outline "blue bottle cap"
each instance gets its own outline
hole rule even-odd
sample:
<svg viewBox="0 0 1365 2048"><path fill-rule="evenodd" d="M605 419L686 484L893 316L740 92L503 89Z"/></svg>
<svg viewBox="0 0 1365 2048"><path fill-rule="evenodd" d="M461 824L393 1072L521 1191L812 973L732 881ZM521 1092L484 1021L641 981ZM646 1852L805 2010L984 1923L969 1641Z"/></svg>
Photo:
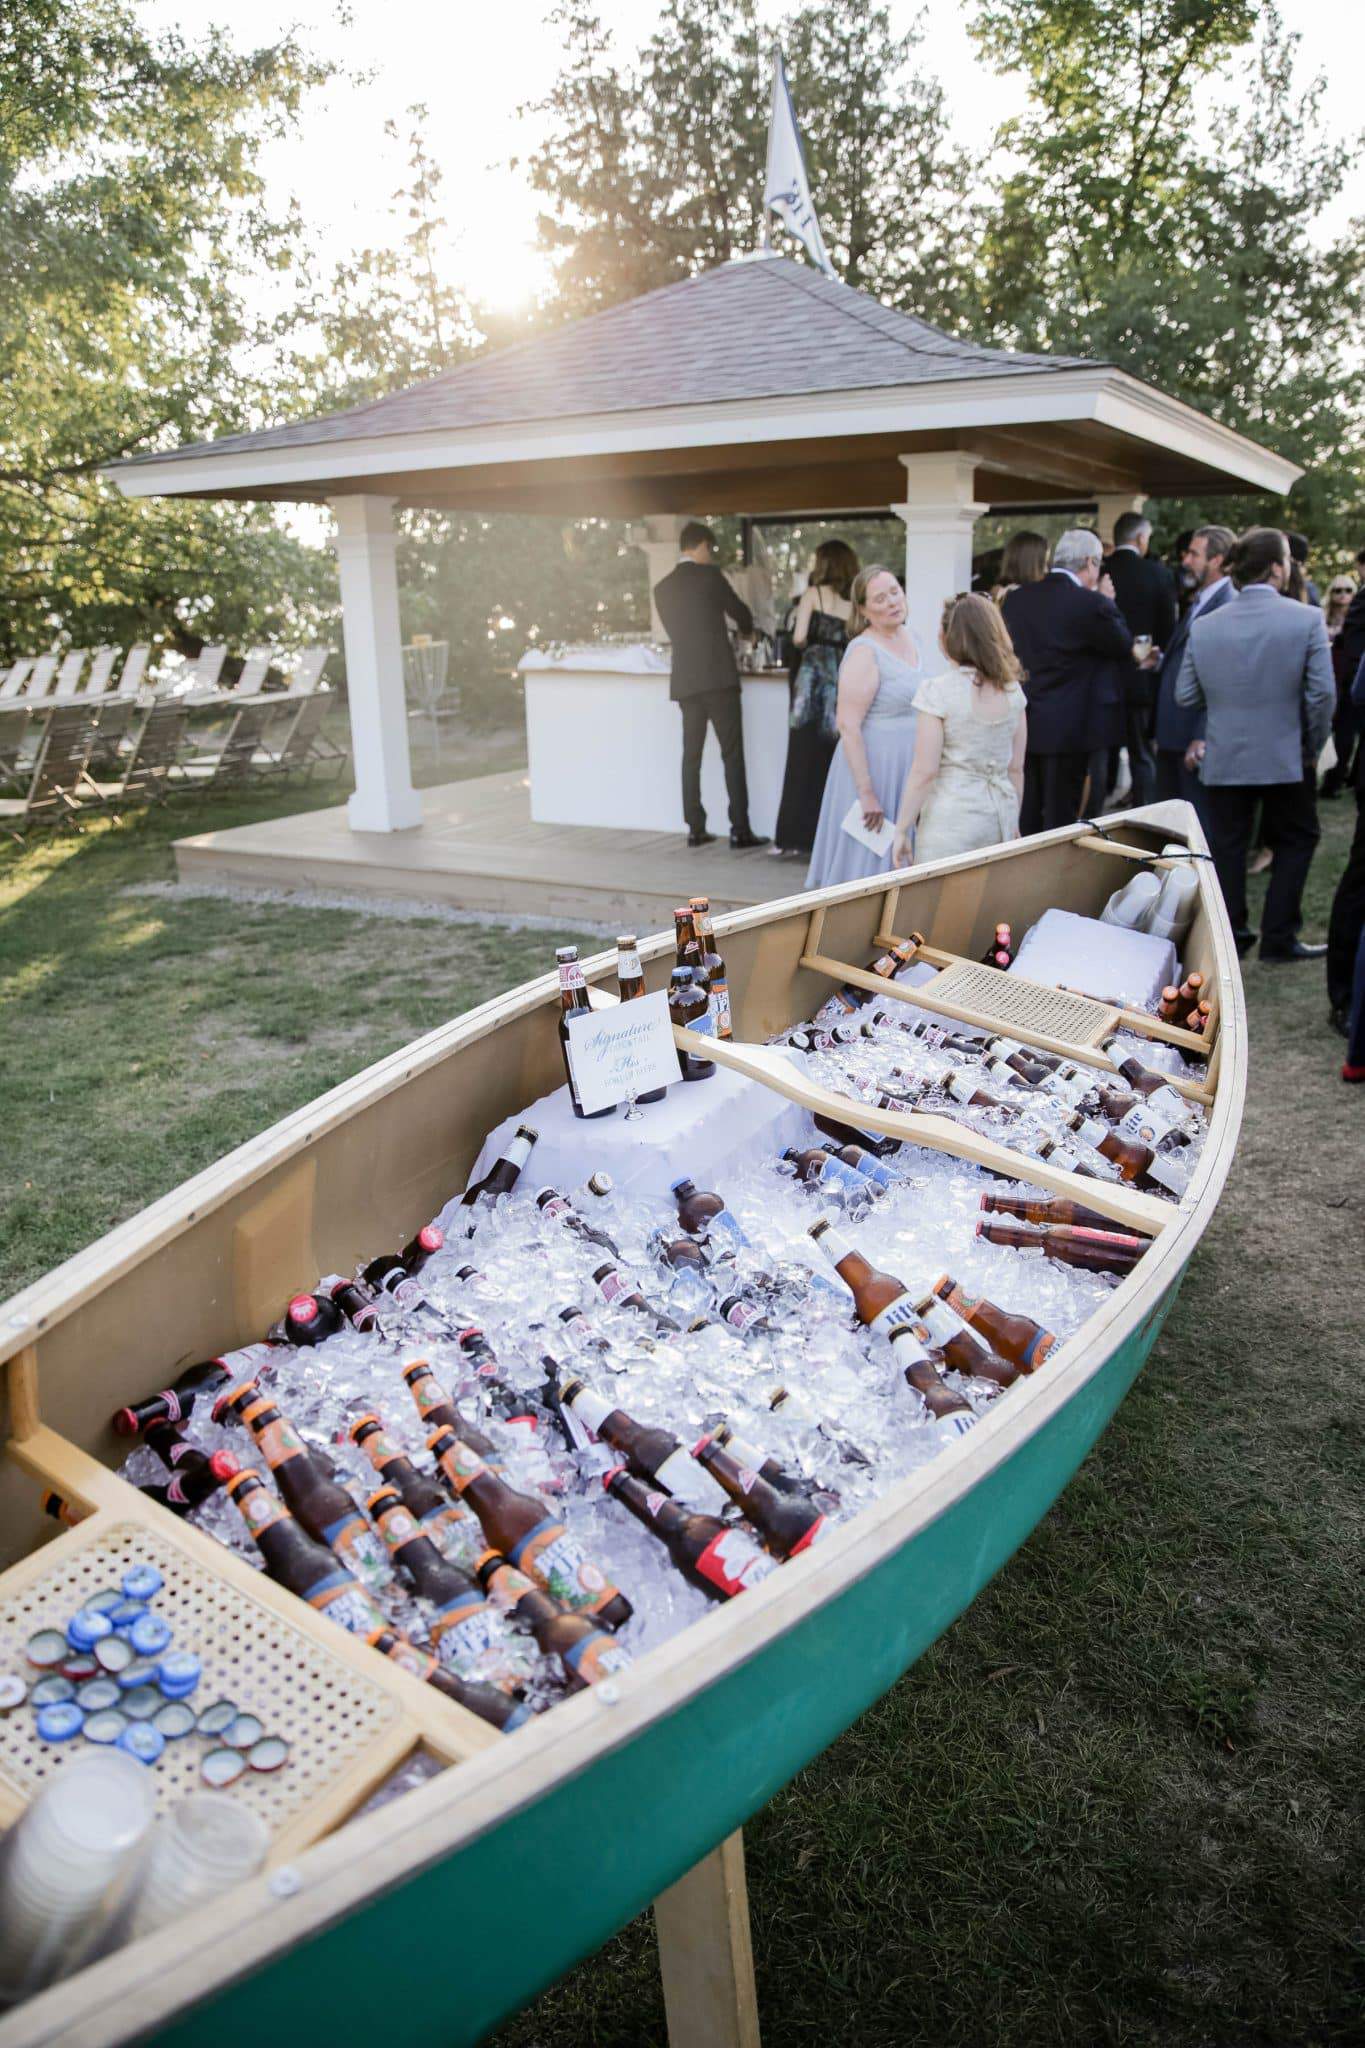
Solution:
<svg viewBox="0 0 1365 2048"><path fill-rule="evenodd" d="M85 1720L84 1712L71 1700L42 1707L36 1715L36 1730L41 1741L58 1743L70 1740L81 1731Z"/></svg>
<svg viewBox="0 0 1365 2048"><path fill-rule="evenodd" d="M156 1687L147 1683L120 1694L120 1710L131 1720L141 1721L151 1719L164 1701Z"/></svg>
<svg viewBox="0 0 1365 2048"><path fill-rule="evenodd" d="M66 1631L68 1643L77 1651L86 1652L114 1630L108 1614L83 1608L70 1618Z"/></svg>
<svg viewBox="0 0 1365 2048"><path fill-rule="evenodd" d="M146 1613L135 1622L130 1632L130 1640L138 1656L154 1657L168 1646L172 1637L171 1625L164 1617L153 1613Z"/></svg>
<svg viewBox="0 0 1365 2048"><path fill-rule="evenodd" d="M127 1597L142 1600L151 1600L164 1584L163 1575L155 1566L145 1562L131 1566L122 1579L122 1590Z"/></svg>
<svg viewBox="0 0 1365 2048"><path fill-rule="evenodd" d="M87 1611L98 1613L109 1613L123 1602L124 1596L120 1588L104 1588L91 1596L84 1604Z"/></svg>
<svg viewBox="0 0 1365 2048"><path fill-rule="evenodd" d="M29 1695L30 1704L35 1711L44 1706L71 1700L75 1697L76 1689L74 1682L59 1674L48 1674L38 1679L32 1684Z"/></svg>
<svg viewBox="0 0 1365 2048"><path fill-rule="evenodd" d="M129 1691L153 1685L155 1681L157 1668L154 1660L149 1658L136 1658L116 1673L117 1681L122 1690Z"/></svg>
<svg viewBox="0 0 1365 2048"><path fill-rule="evenodd" d="M132 1627L148 1610L147 1602L135 1599L121 1598L119 1605L110 1611L109 1617L115 1629L124 1634L130 1632Z"/></svg>
<svg viewBox="0 0 1365 2048"><path fill-rule="evenodd" d="M101 1745L115 1745L120 1736L129 1725L124 1715L115 1709L103 1709L89 1715L85 1723L83 1733L86 1740Z"/></svg>
<svg viewBox="0 0 1365 2048"><path fill-rule="evenodd" d="M182 1698L196 1687L202 1674L200 1660L193 1652L186 1650L173 1650L161 1657L158 1667L158 1683L166 1697Z"/></svg>
<svg viewBox="0 0 1365 2048"><path fill-rule="evenodd" d="M155 1764L165 1748L165 1737L148 1721L134 1723L124 1728L118 1736L116 1746L145 1764Z"/></svg>

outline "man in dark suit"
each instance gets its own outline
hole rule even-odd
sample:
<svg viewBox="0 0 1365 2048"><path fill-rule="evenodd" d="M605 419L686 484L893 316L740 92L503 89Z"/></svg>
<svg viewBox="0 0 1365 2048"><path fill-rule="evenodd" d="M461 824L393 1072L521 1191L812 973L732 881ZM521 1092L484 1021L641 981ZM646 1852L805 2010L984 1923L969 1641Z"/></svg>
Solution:
<svg viewBox="0 0 1365 2048"><path fill-rule="evenodd" d="M1028 722L1021 832L1027 834L1072 823L1078 815L1091 753L1120 744L1123 712L1122 669L1131 659L1132 635L1101 580L1102 550L1098 536L1085 528L1065 532L1054 549L1052 571L1038 583L1017 585L1002 600L1002 615L1024 672Z"/></svg>
<svg viewBox="0 0 1365 2048"><path fill-rule="evenodd" d="M689 846L697 847L715 839L707 829L701 793L701 762L708 723L715 731L722 755L727 788L731 847L748 848L768 843L750 830L742 732L740 677L725 620L732 619L743 634L753 630L752 615L716 564L713 536L707 526L692 520L681 529L679 564L653 588L655 603L672 646L671 698L680 705L683 725L682 796Z"/></svg>
<svg viewBox="0 0 1365 2048"><path fill-rule="evenodd" d="M1160 654L1167 648L1176 624L1177 607L1173 581L1164 564L1149 555L1152 522L1136 511L1121 514L1114 527L1114 548L1104 564L1113 585L1115 602L1135 640L1145 637L1153 644L1142 660L1130 660L1123 671L1124 697L1124 743L1128 750L1132 804L1139 805L1152 801L1155 782L1155 765L1150 736Z"/></svg>
<svg viewBox="0 0 1365 2048"><path fill-rule="evenodd" d="M1193 620L1210 615L1230 601L1234 593L1225 565L1236 538L1229 528L1208 524L1194 531L1183 553L1182 565L1195 582L1195 595L1162 648L1156 704L1156 750L1155 795L1157 800L1182 799L1191 803L1203 818L1203 793L1196 767L1204 739L1205 715L1201 708L1177 706L1174 694Z"/></svg>

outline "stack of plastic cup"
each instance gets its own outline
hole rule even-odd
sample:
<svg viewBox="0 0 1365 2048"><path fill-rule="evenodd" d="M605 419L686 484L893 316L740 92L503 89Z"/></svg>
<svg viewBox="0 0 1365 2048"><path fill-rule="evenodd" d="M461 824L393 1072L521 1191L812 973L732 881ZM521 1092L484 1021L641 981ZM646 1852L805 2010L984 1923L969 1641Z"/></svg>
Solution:
<svg viewBox="0 0 1365 2048"><path fill-rule="evenodd" d="M64 1761L7 1836L0 1857L0 2007L32 1994L57 1978L89 1944L103 1916L111 1885L151 1826L155 1795L151 1773L130 1757L104 1750Z"/></svg>
<svg viewBox="0 0 1365 2048"><path fill-rule="evenodd" d="M255 1874L263 1864L270 1839L268 1827L255 1813L224 1793L209 1791L188 1796L159 1821L151 1834L121 1930L127 1939L138 1937L172 1921Z"/></svg>

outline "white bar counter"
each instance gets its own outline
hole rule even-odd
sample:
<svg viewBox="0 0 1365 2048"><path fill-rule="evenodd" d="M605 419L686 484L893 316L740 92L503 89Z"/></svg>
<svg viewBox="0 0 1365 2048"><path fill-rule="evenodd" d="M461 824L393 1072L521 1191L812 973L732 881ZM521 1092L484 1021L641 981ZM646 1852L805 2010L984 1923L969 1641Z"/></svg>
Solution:
<svg viewBox="0 0 1365 2048"><path fill-rule="evenodd" d="M666 646L643 643L627 647L571 647L530 651L519 664L524 683L532 818L537 823L685 832L681 795L682 724L679 709L669 698L669 652ZM779 806L787 749L789 692L785 670L766 670L741 677L743 733L752 830L771 837ZM713 732L708 730L702 765L702 790L708 829L723 836L730 827L721 755Z"/></svg>

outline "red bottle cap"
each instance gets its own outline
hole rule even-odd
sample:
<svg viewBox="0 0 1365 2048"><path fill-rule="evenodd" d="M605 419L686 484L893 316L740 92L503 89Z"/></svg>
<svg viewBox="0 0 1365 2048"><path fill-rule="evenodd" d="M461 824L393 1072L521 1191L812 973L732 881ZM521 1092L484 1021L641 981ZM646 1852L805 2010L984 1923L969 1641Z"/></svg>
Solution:
<svg viewBox="0 0 1365 2048"><path fill-rule="evenodd" d="M692 1448L690 1453L694 1458L699 1456L702 1451L711 1444L714 1438L714 1431L704 1434Z"/></svg>
<svg viewBox="0 0 1365 2048"><path fill-rule="evenodd" d="M138 1420L131 1408L124 1407L115 1412L111 1420L114 1431L122 1436L134 1436L138 1434Z"/></svg>
<svg viewBox="0 0 1365 2048"><path fill-rule="evenodd" d="M618 1465L605 1472L602 1476L602 1482L604 1489L609 1489L612 1481L627 1471L627 1467L623 1465Z"/></svg>
<svg viewBox="0 0 1365 2048"><path fill-rule="evenodd" d="M310 1293L296 1295L290 1300L287 1310L287 1317L297 1322L307 1323L315 1319L318 1312L318 1305L316 1297Z"/></svg>
<svg viewBox="0 0 1365 2048"><path fill-rule="evenodd" d="M444 1234L440 1227L434 1224L429 1224L422 1227L417 1236L417 1242L424 1251L434 1253L442 1249L445 1241Z"/></svg>
<svg viewBox="0 0 1365 2048"><path fill-rule="evenodd" d="M217 1480L222 1484L238 1476L241 1470L238 1460L230 1450L220 1449L211 1454L209 1461L210 1469Z"/></svg>

